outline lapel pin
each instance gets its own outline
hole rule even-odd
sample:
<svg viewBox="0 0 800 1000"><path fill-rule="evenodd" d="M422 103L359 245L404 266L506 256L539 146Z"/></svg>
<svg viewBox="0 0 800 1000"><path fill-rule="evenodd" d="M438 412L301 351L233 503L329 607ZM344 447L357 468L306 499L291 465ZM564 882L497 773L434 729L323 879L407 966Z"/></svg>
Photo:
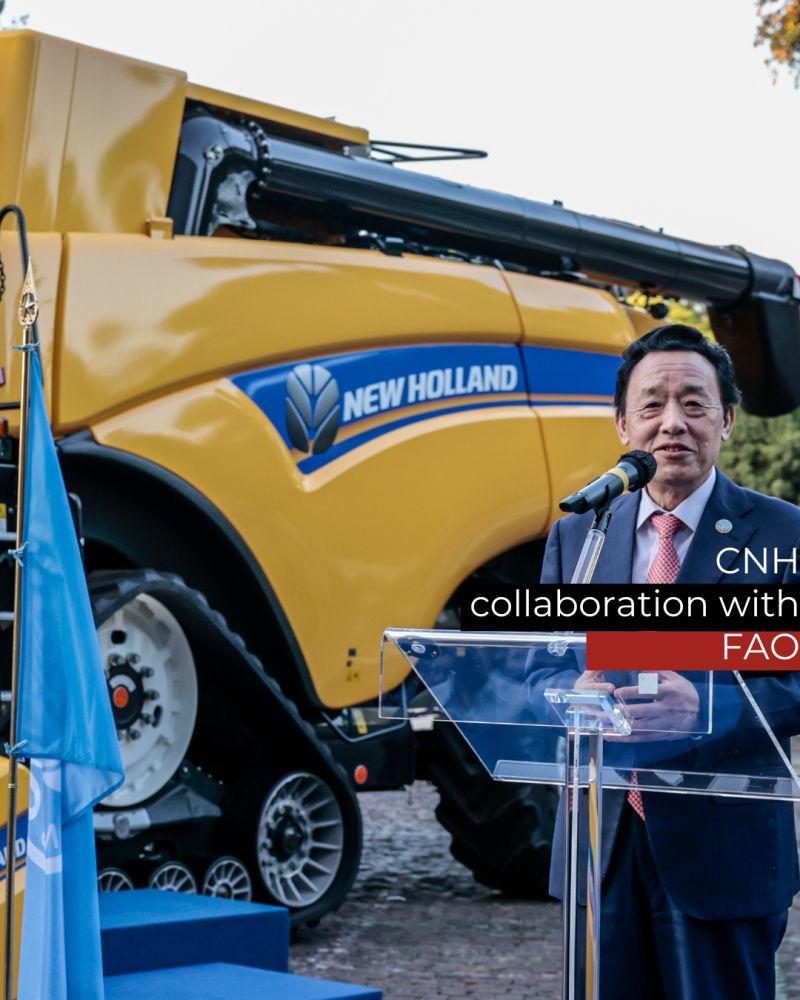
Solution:
<svg viewBox="0 0 800 1000"><path fill-rule="evenodd" d="M716 522L715 527L717 532L721 534L726 534L732 531L733 526L731 521L727 519L721 519Z"/></svg>

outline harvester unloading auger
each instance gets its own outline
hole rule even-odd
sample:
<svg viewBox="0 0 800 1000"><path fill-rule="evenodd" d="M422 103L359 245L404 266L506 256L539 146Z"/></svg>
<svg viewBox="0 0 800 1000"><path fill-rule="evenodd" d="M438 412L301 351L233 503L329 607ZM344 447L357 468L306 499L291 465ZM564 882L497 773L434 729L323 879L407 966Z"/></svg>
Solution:
<svg viewBox="0 0 800 1000"><path fill-rule="evenodd" d="M742 247L705 245L630 224L571 211L559 203L547 204L406 171L362 155L349 156L270 135L253 120L230 122L199 106L189 111L183 126L169 211L179 234L208 235L224 224L269 236L269 212L301 220L307 228L294 234L313 243L313 224L325 225L325 242L337 237L353 243L370 233L386 252L442 255L453 251L481 260L566 280L590 281L708 304L713 328L739 364L747 410L762 416L775 415L800 406L800 281L791 265L748 252ZM749 362L765 351L755 372ZM779 369L769 366L781 357Z"/></svg>

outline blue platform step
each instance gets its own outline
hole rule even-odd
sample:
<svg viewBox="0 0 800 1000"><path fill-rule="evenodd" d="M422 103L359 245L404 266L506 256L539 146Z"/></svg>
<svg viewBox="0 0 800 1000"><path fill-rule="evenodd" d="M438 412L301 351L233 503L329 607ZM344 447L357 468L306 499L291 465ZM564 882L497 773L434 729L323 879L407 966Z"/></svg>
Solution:
<svg viewBox="0 0 800 1000"><path fill-rule="evenodd" d="M243 1000L381 1000L381 990L288 974L289 942L289 916L285 908L147 889L100 894L100 916L106 1000Z"/></svg>
<svg viewBox="0 0 800 1000"><path fill-rule="evenodd" d="M379 990L236 965L218 963L107 977L105 981L105 1000L208 1000L306 1000L381 1000L382 994Z"/></svg>
<svg viewBox="0 0 800 1000"><path fill-rule="evenodd" d="M283 972L288 971L289 949L289 925L286 908L149 889L100 894L100 917L104 972L107 976L183 966L221 962Z"/></svg>

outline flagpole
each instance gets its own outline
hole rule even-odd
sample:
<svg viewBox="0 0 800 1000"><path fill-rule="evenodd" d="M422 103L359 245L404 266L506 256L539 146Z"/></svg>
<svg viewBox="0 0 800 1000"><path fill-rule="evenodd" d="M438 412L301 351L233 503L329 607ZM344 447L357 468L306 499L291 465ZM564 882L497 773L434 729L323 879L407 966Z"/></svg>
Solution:
<svg viewBox="0 0 800 1000"><path fill-rule="evenodd" d="M27 468L27 442L30 406L31 353L38 345L36 338L36 323L38 312L38 303L30 258L28 258L24 285L19 305L18 317L23 330L20 406L14 585L14 610L9 738L7 750L9 759L7 835L6 868L6 918L4 932L5 973L4 978L4 1000L14 1000L15 990L14 964L16 847L18 784L17 707L19 688L22 581Z"/></svg>

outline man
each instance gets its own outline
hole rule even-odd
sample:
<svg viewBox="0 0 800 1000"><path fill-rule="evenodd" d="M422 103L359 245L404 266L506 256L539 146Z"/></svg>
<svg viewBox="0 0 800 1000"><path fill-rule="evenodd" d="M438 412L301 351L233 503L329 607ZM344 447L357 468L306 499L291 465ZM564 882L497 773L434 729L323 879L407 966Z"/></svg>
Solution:
<svg viewBox="0 0 800 1000"><path fill-rule="evenodd" d="M786 927L788 908L800 886L792 806L787 803L665 794L635 790L606 792L603 815L601 992L603 999L624 998L674 1000L762 1000L775 996L774 956ZM626 348L618 375L615 402L617 431L624 446L653 453L658 469L647 490L623 496L612 504L613 518L593 579L599 583L760 583L795 580L786 561L774 572L772 550L787 559L800 544L800 511L793 505L738 487L715 468L721 444L731 436L739 395L729 354L691 327L673 324L655 329ZM795 673L755 678L751 684L775 731L788 749L787 736L800 730L800 686ZM593 516L572 515L554 524L548 540L541 582L569 582ZM656 704L630 706L635 718L668 709L685 722L697 716L698 700L694 686L679 674L668 674ZM699 741L693 754L712 754L701 770L716 770L714 755L738 758L741 773L757 773L762 759L778 759L773 748L748 749L741 727L723 744ZM559 898L563 890L564 802L562 797L553 850L550 891ZM616 690L608 678L587 672L570 681L578 687ZM751 563L745 572L742 551L770 552L765 572ZM742 697L730 674L716 675L721 706L726 692ZM627 686L616 691L624 697L635 692ZM534 664L528 682L536 686Z"/></svg>

